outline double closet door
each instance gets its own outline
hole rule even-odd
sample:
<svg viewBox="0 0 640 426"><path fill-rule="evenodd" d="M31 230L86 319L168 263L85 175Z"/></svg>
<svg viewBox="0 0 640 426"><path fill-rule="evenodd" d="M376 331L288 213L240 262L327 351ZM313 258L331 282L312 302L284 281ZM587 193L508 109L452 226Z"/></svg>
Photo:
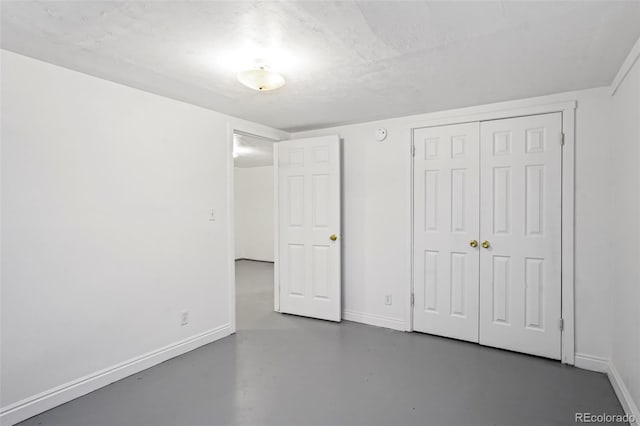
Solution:
<svg viewBox="0 0 640 426"><path fill-rule="evenodd" d="M414 133L414 330L556 359L561 357L561 181L562 147L561 112L531 116L417 129Z"/></svg>

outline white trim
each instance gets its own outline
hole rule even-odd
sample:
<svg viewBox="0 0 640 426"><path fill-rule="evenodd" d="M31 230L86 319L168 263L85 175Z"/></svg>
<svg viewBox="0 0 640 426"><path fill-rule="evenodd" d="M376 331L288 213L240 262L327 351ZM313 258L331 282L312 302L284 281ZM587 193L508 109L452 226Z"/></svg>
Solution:
<svg viewBox="0 0 640 426"><path fill-rule="evenodd" d="M1 409L0 414L0 423L7 426L12 425L57 406L67 402L131 375L139 372L227 336L232 334L230 323L221 326L131 359L53 388L22 400Z"/></svg>
<svg viewBox="0 0 640 426"><path fill-rule="evenodd" d="M344 310L341 317L345 320L361 323L374 326L392 329L401 331L405 331L405 324L404 320L384 316L353 311Z"/></svg>
<svg viewBox="0 0 640 426"><path fill-rule="evenodd" d="M273 178L274 208L274 311L280 312L280 302L279 259L279 160L278 162L279 154L279 147L277 143L274 143L273 148Z"/></svg>
<svg viewBox="0 0 640 426"><path fill-rule="evenodd" d="M635 418L635 422L631 422L631 426L640 426L640 411L631 396L624 382L614 364L610 362L607 374L617 397L619 400L625 413L632 414Z"/></svg>
<svg viewBox="0 0 640 426"><path fill-rule="evenodd" d="M574 254L575 228L575 141L575 108L576 104L574 101L573 106L562 111L562 126L564 137L564 144L562 152L562 234L561 260L562 298L561 312L564 326L561 335L561 359L563 363L573 365L575 361L575 310L574 306L575 302Z"/></svg>
<svg viewBox="0 0 640 426"><path fill-rule="evenodd" d="M230 262L228 262L228 281L229 285L228 290L228 304L230 316L231 333L236 333L236 296L235 273L235 187L234 179L235 177L235 167L233 155L234 143L234 134L235 130L234 126L229 123L227 125L227 221L228 225L227 230L227 249Z"/></svg>
<svg viewBox="0 0 640 426"><path fill-rule="evenodd" d="M603 373L607 373L609 371L609 367L610 361L607 359L581 353L575 353L575 367L587 370L592 371Z"/></svg>
<svg viewBox="0 0 640 426"><path fill-rule="evenodd" d="M575 164L575 109L577 104L575 100L547 103L539 99L527 100L512 101L429 114L423 117L420 122L410 125L411 131L410 143L413 144L413 130L420 128L480 121L484 121L558 112L562 112L562 129L565 137L562 158L562 316L564 322L561 344L561 362L572 365L575 363L574 279L574 198L575 188L574 184ZM412 321L405 322L405 326L408 331L413 331ZM413 290L413 264L410 271L411 277L410 295ZM410 306L410 316L413 317L413 306ZM411 251L411 259L414 255L412 242ZM411 235L413 235L413 220L411 226ZM410 179L413 186L413 172Z"/></svg>
<svg viewBox="0 0 640 426"><path fill-rule="evenodd" d="M577 101L573 100L558 102L548 103L543 100L535 98L522 100L497 103L446 111L427 114L419 118L419 121L410 123L410 128L412 129L470 122L492 120L556 112L561 112L571 110L575 110Z"/></svg>
<svg viewBox="0 0 640 426"><path fill-rule="evenodd" d="M409 151L408 155L410 164L409 170L410 210L409 233L410 237L409 258L410 277L408 285L409 286L408 297L405 303L408 307L404 316L405 318L404 331L413 331L413 309L414 279L414 210L415 206L414 199L414 127L409 130Z"/></svg>
<svg viewBox="0 0 640 426"><path fill-rule="evenodd" d="M621 66L611 84L610 89L611 96L615 95L616 92L628 74L640 57L640 37L634 45L627 56L625 60Z"/></svg>

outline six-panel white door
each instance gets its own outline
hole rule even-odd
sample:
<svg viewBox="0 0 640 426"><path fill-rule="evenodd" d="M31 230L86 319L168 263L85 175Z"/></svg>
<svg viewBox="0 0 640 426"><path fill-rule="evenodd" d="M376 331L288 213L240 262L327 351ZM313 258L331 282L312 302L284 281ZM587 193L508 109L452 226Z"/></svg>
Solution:
<svg viewBox="0 0 640 426"><path fill-rule="evenodd" d="M478 307L479 249L470 245L472 241L477 240L479 232L479 126L478 122L464 124L418 129L414 131L414 300L413 322L415 330L469 341L478 342Z"/></svg>
<svg viewBox="0 0 640 426"><path fill-rule="evenodd" d="M413 322L415 330L556 359L561 357L561 245L562 119L561 112L524 117L418 129L414 130L414 294Z"/></svg>
<svg viewBox="0 0 640 426"><path fill-rule="evenodd" d="M341 321L341 269L340 166L340 142L337 135L277 142L274 150L278 170L277 175L278 235L277 244L278 258L275 278L279 296L280 312L336 321Z"/></svg>
<svg viewBox="0 0 640 426"><path fill-rule="evenodd" d="M561 354L561 182L562 146L561 113L548 114L481 122L481 214L480 237L490 247L481 249L480 278L480 344L493 346L558 359Z"/></svg>

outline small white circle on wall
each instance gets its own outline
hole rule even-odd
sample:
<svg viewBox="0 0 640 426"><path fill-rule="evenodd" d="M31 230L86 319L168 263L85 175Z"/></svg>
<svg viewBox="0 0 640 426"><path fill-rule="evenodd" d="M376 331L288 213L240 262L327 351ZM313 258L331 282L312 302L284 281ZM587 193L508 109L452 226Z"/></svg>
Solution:
<svg viewBox="0 0 640 426"><path fill-rule="evenodd" d="M378 141L382 141L386 139L387 135L387 130L384 128L378 128L377 130L376 128L375 136Z"/></svg>

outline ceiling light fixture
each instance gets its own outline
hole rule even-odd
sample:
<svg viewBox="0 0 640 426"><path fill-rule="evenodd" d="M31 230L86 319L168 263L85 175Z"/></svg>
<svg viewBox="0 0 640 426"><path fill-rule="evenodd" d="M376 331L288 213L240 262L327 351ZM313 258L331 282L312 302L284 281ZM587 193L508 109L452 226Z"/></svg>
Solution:
<svg viewBox="0 0 640 426"><path fill-rule="evenodd" d="M285 84L285 80L283 76L276 72L269 70L267 66L259 66L259 67L252 69L239 72L237 78L239 82L252 89L260 91L268 91L277 89L281 87Z"/></svg>

